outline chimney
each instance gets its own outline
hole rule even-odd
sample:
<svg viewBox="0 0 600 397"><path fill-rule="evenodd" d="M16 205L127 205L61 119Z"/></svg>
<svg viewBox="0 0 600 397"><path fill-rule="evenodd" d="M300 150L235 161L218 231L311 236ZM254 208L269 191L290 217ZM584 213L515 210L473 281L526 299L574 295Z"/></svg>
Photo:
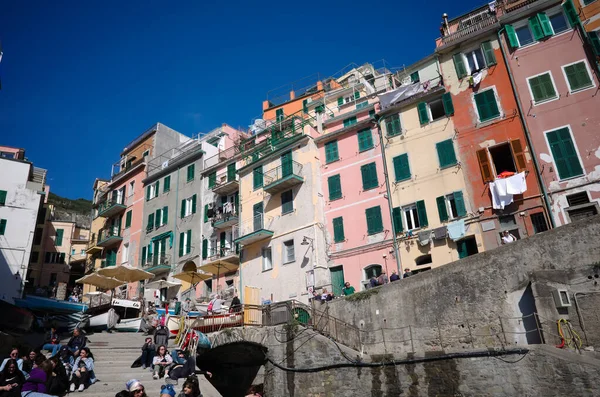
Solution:
<svg viewBox="0 0 600 397"><path fill-rule="evenodd" d="M317 91L319 91L323 90L323 85L322 81L317 81Z"/></svg>
<svg viewBox="0 0 600 397"><path fill-rule="evenodd" d="M263 112L270 108L271 106L271 105L270 101L266 100L264 100L262 106Z"/></svg>
<svg viewBox="0 0 600 397"><path fill-rule="evenodd" d="M295 92L296 91L292 90L290 92L290 100L294 100L295 98Z"/></svg>

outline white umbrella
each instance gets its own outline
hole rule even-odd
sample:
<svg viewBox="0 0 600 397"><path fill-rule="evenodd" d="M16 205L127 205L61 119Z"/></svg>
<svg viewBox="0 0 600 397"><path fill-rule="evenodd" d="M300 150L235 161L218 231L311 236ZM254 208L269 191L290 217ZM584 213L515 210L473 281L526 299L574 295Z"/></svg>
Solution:
<svg viewBox="0 0 600 397"><path fill-rule="evenodd" d="M132 267L128 265L122 265L118 266L112 266L103 268L97 271L98 273L104 276L118 278L116 279L122 280L127 283L150 279L150 278L154 277L154 274L145 271L141 269Z"/></svg>
<svg viewBox="0 0 600 397"><path fill-rule="evenodd" d="M181 286L181 284L180 284L169 282L165 280L159 280L157 281L151 282L145 285L144 288L149 289L156 289L169 288L177 286Z"/></svg>
<svg viewBox="0 0 600 397"><path fill-rule="evenodd" d="M93 273L76 280L76 283L82 284L86 284L94 286L98 288L107 289L113 289L125 283L124 281L110 277L103 276L97 273Z"/></svg>

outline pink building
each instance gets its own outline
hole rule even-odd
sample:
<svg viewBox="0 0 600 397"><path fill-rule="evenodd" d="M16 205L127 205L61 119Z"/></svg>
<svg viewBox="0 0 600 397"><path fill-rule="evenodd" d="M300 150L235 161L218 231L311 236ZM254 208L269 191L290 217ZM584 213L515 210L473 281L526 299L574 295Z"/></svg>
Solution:
<svg viewBox="0 0 600 397"><path fill-rule="evenodd" d="M600 174L600 135L597 130L600 123L600 103L598 73L591 49L587 49L580 22L572 1L568 0L563 5L560 1L538 2L526 13L508 14L500 19L505 27L501 42L513 79L539 167L541 179L548 195L555 224L559 226L578 219L594 215L599 212L600 192L599 186Z"/></svg>

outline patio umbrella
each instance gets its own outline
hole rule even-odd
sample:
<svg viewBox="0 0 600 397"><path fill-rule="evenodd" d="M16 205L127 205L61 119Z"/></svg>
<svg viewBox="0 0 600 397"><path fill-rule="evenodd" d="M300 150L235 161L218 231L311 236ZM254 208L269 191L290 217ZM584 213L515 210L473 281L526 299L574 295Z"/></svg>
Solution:
<svg viewBox="0 0 600 397"><path fill-rule="evenodd" d="M104 276L97 273L92 273L85 276L77 280L76 279L76 283L92 285L98 288L107 289L113 289L125 283L124 281L109 277Z"/></svg>
<svg viewBox="0 0 600 397"><path fill-rule="evenodd" d="M99 274L104 276L118 278L116 279L122 280L127 283L150 279L155 275L151 273L138 268L135 268L128 265L121 265L119 266L112 266L103 268L97 271Z"/></svg>
<svg viewBox="0 0 600 397"><path fill-rule="evenodd" d="M201 266L200 269L205 272L216 275L218 280L220 274L221 273L225 273L235 271L239 268L239 265L223 261L219 261L212 263ZM217 294L218 292L218 282L217 280Z"/></svg>
<svg viewBox="0 0 600 397"><path fill-rule="evenodd" d="M165 280L159 280L146 284L143 288L150 289L156 289L169 288L177 286L181 286L180 284L169 282Z"/></svg>
<svg viewBox="0 0 600 397"><path fill-rule="evenodd" d="M183 272L173 275L172 277L189 283L193 285L199 282L200 281L209 279L213 278L211 274L201 273L194 271L185 271L187 272Z"/></svg>

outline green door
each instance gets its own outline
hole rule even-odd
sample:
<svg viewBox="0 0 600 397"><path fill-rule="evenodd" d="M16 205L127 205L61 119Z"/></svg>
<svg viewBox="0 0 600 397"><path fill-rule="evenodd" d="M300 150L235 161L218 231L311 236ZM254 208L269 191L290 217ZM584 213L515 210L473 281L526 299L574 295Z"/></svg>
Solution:
<svg viewBox="0 0 600 397"><path fill-rule="evenodd" d="M461 240L457 242L457 252L458 250L459 260L468 256L467 249L467 245L465 240Z"/></svg>
<svg viewBox="0 0 600 397"><path fill-rule="evenodd" d="M263 226L263 203L261 202L256 204L253 207L253 214L254 218L253 221L254 231L262 230Z"/></svg>
<svg viewBox="0 0 600 397"><path fill-rule="evenodd" d="M288 151L281 156L282 174L282 178L292 175L293 172L292 155L291 151Z"/></svg>
<svg viewBox="0 0 600 397"><path fill-rule="evenodd" d="M106 256L106 265L109 266L115 266L116 264L116 260L117 252L114 250L108 250Z"/></svg>
<svg viewBox="0 0 600 397"><path fill-rule="evenodd" d="M334 268L330 268L330 272L333 292L335 296L342 296L342 290L344 286L344 275L342 265Z"/></svg>
<svg viewBox="0 0 600 397"><path fill-rule="evenodd" d="M220 235L220 256L223 257L225 253L226 239L226 232L221 232Z"/></svg>
<svg viewBox="0 0 600 397"><path fill-rule="evenodd" d="M236 172L236 164L234 163L227 165L227 178L228 182L234 181L235 180Z"/></svg>

